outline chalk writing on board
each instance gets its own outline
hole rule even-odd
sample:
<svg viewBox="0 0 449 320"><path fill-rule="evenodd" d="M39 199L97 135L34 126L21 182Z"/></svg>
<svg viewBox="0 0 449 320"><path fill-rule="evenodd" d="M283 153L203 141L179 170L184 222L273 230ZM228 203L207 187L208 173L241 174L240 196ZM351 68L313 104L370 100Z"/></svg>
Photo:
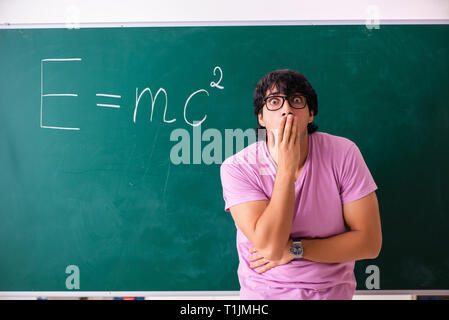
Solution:
<svg viewBox="0 0 449 320"><path fill-rule="evenodd" d="M165 99L165 103L163 119L164 122L169 123L176 121L176 119L166 120L166 115L168 100L168 96L166 91L164 88L160 88L157 92L153 99L153 97L151 89L147 87L138 95L138 88L136 88L136 101L134 111L134 115L133 120L135 124L136 120L136 117L139 103L142 96L145 92L149 92L151 100L151 112L150 121L152 121L154 108L155 103L158 96L161 92L164 93Z"/></svg>
<svg viewBox="0 0 449 320"><path fill-rule="evenodd" d="M224 89L222 85L221 87L219 84L221 81L223 74L223 73L220 67L216 66L214 69L213 73L215 77L216 73L215 75L216 70L219 70L220 72L220 78L218 82L217 83L213 82L210 83L211 88L212 87L216 87L220 89Z"/></svg>
<svg viewBox="0 0 449 320"><path fill-rule="evenodd" d="M101 97L117 98L119 99L122 97L119 95L105 94L101 93L97 93L96 96ZM120 105L104 104L95 104L100 107L116 108L120 108Z"/></svg>
<svg viewBox="0 0 449 320"><path fill-rule="evenodd" d="M63 59L42 59L41 62L41 100L40 121L40 127L42 128L49 129L70 130L80 130L80 128L68 127L62 127L43 125L43 98L47 97L60 96L65 96L78 97L78 94L72 93L66 93L48 94L44 94L43 91L43 66L44 62L59 62L76 61L80 61L83 59L79 58L67 58Z"/></svg>
<svg viewBox="0 0 449 320"><path fill-rule="evenodd" d="M82 58L48 58L41 60L41 92L40 127L44 129L71 130L79 131L80 127L49 126L51 125L44 124L44 98L57 96L78 97L78 93L44 93L44 62L77 62L82 61ZM140 100L144 95L145 93L149 93L151 101L151 108L150 121L153 121L153 114L156 101L159 96L165 97L165 102L163 118L163 122L168 123L172 123L176 121L176 118L174 118L167 120L168 98L168 92L163 88L159 88L154 97L151 88L147 87L139 93L139 89L136 87L136 98L134 108L133 121L135 124ZM206 89L202 88L190 94L185 103L183 112L184 120L187 124L193 127L201 125L207 119L207 114L204 114L203 118L199 121L189 121L187 110L191 99L197 94L204 93L208 96L210 95ZM223 71L218 65L213 70L213 75L217 77L217 70L221 74L217 82L214 81L210 82L210 87L222 90L225 88L220 84L223 77ZM101 97L117 99L121 99L121 95L108 93L96 93L96 97ZM119 109L121 104L101 103L97 103L96 107Z"/></svg>

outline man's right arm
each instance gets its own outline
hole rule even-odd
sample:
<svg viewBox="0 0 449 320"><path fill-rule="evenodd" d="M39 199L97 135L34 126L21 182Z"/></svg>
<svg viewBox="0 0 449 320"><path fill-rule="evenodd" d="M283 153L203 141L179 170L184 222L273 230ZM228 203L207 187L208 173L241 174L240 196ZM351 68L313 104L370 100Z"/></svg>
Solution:
<svg viewBox="0 0 449 320"><path fill-rule="evenodd" d="M294 202L295 174L299 161L299 139L296 119L292 118L281 122L280 132L278 140L279 144L278 149L278 168L271 199L269 200L251 201L236 205L230 208L231 213L234 220L237 225L253 245L262 255L271 260L276 260L280 259L289 240L292 225L294 210Z"/></svg>
<svg viewBox="0 0 449 320"><path fill-rule="evenodd" d="M294 202L294 177L289 175L278 172L276 178L271 200L252 201L236 205L230 208L231 213L234 220L237 225L257 250L270 260L278 260L282 255L282 251L288 242L291 230L293 218Z"/></svg>

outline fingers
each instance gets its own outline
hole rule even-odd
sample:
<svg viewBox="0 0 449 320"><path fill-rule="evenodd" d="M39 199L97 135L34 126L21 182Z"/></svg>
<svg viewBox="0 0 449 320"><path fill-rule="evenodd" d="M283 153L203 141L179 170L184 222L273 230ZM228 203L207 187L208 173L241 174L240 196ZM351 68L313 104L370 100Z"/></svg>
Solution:
<svg viewBox="0 0 449 320"><path fill-rule="evenodd" d="M288 117L283 116L280 121L280 124L278 134L278 140L277 138L278 145L281 144L284 136L284 131L287 118Z"/></svg>
<svg viewBox="0 0 449 320"><path fill-rule="evenodd" d="M265 264L269 262L270 262L270 261L264 258L260 258L262 259L259 259L251 263L250 262L250 267L252 268L256 268Z"/></svg>
<svg viewBox="0 0 449 320"><path fill-rule="evenodd" d="M258 251L254 248L250 250L251 255L252 254L248 259L249 262L258 260L262 258L265 258L259 253L253 253Z"/></svg>
<svg viewBox="0 0 449 320"><path fill-rule="evenodd" d="M296 143L297 137L297 132L299 131L297 127L297 117L295 116L293 120L291 133L289 141L290 145L292 145Z"/></svg>
<svg viewBox="0 0 449 320"><path fill-rule="evenodd" d="M287 117L286 124L285 122L285 127L283 135L283 142L287 144L288 144L291 136L292 125L293 117L294 119L293 115L290 115L290 113Z"/></svg>
<svg viewBox="0 0 449 320"><path fill-rule="evenodd" d="M276 263L265 258L259 253L254 253L254 254L250 256L248 260L253 263L250 263L250 268L254 269L258 273L263 273L277 265ZM256 248L252 248L251 250L250 248L250 253L257 252Z"/></svg>
<svg viewBox="0 0 449 320"><path fill-rule="evenodd" d="M273 262L264 258L262 258L250 264L250 268L255 269L256 269L255 271L259 273L262 273L271 268L272 268L272 266Z"/></svg>
<svg viewBox="0 0 449 320"><path fill-rule="evenodd" d="M251 250L250 248L250 253L253 253L248 259L249 262L253 262L250 265L251 268L254 268L267 263L270 261L266 259L259 253L256 252L258 251L254 248L252 248Z"/></svg>
<svg viewBox="0 0 449 320"><path fill-rule="evenodd" d="M260 265L253 268L259 268L254 270L257 271L255 272L260 273L259 274L267 271L277 265L273 262L267 260L266 262L260 264Z"/></svg>

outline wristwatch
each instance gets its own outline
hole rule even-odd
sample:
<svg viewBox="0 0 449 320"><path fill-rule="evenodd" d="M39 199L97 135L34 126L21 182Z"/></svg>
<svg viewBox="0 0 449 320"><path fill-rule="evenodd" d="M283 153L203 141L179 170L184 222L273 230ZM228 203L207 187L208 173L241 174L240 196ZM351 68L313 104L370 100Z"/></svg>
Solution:
<svg viewBox="0 0 449 320"><path fill-rule="evenodd" d="M293 254L294 258L293 260L298 260L302 259L304 249L300 240L294 240L290 248L290 252Z"/></svg>

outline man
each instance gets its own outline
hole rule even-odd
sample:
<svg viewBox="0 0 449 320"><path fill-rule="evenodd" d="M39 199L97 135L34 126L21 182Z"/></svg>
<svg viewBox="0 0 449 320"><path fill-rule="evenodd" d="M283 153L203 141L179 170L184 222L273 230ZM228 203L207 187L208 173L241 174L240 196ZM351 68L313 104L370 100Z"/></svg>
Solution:
<svg viewBox="0 0 449 320"><path fill-rule="evenodd" d="M308 81L301 73L289 70L278 70L268 74L259 81L254 94L254 106L259 125L267 131L266 138L251 145L225 160L221 166L221 177L226 211L230 211L237 228L237 248L240 261L238 271L241 299L352 299L356 285L354 274L354 260L375 259L380 251L382 239L378 204L375 191L377 187L357 146L351 141L345 138L318 132L313 120L318 110L316 93Z"/></svg>

